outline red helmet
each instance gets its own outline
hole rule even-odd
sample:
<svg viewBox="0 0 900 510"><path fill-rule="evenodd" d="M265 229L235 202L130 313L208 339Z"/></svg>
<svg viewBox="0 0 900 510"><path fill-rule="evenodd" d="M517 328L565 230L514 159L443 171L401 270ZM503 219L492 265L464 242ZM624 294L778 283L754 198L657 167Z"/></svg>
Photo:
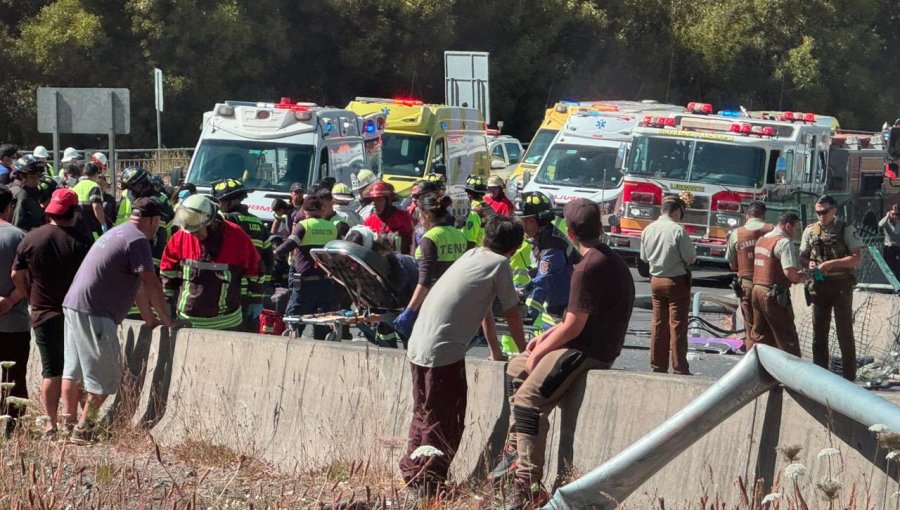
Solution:
<svg viewBox="0 0 900 510"><path fill-rule="evenodd" d="M391 200L394 198L395 191L392 184L381 181L377 181L372 184L368 191L368 198L377 198L382 197Z"/></svg>

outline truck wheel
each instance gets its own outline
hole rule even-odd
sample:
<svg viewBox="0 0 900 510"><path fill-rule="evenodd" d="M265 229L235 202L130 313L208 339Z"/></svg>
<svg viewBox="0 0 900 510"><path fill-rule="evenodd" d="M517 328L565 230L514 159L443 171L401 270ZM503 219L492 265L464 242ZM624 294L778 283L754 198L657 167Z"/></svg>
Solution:
<svg viewBox="0 0 900 510"><path fill-rule="evenodd" d="M649 264L645 262L638 257L634 260L636 260L636 268L638 273L641 277L650 278L649 268Z"/></svg>

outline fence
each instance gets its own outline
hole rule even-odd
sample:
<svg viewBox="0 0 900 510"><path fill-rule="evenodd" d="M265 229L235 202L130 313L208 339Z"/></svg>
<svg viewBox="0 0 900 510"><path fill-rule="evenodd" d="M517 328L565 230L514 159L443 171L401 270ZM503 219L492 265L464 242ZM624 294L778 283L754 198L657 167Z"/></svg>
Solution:
<svg viewBox="0 0 900 510"><path fill-rule="evenodd" d="M167 184L173 169L182 166L186 171L195 148L173 148L159 149L151 148L149 149L115 149L115 176L121 176L122 171L129 167L139 166L153 174L160 175ZM83 152L87 157L94 152L107 152L102 149L84 149Z"/></svg>

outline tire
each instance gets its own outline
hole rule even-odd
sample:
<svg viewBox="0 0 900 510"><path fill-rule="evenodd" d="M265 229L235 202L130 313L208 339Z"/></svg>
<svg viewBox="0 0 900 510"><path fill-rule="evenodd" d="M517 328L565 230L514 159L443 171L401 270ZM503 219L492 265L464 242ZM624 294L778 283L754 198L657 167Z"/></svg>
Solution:
<svg viewBox="0 0 900 510"><path fill-rule="evenodd" d="M649 264L645 262L638 257L637 257L635 262L638 273L641 277L650 278L649 268Z"/></svg>

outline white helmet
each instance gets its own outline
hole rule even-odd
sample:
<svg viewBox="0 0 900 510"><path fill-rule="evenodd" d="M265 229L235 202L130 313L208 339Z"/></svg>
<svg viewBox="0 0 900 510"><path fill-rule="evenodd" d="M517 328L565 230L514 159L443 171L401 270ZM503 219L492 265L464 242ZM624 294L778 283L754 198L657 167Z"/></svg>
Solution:
<svg viewBox="0 0 900 510"><path fill-rule="evenodd" d="M79 158L79 153L75 148L71 147L67 147L64 151L63 156L60 163L68 163Z"/></svg>
<svg viewBox="0 0 900 510"><path fill-rule="evenodd" d="M33 151L32 155L36 158L49 158L50 156L47 150L44 146L36 146Z"/></svg>
<svg viewBox="0 0 900 510"><path fill-rule="evenodd" d="M108 164L108 160L105 154L101 152L96 152L91 155L91 159L92 163L98 164L105 168Z"/></svg>
<svg viewBox="0 0 900 510"><path fill-rule="evenodd" d="M195 233L210 224L218 213L218 206L203 194L194 194L183 200L178 208L175 212L174 221L175 224L189 233Z"/></svg>
<svg viewBox="0 0 900 510"><path fill-rule="evenodd" d="M377 178L373 171L368 169L362 169L356 174L351 174L351 187L354 192L358 192L363 188L375 182Z"/></svg>

